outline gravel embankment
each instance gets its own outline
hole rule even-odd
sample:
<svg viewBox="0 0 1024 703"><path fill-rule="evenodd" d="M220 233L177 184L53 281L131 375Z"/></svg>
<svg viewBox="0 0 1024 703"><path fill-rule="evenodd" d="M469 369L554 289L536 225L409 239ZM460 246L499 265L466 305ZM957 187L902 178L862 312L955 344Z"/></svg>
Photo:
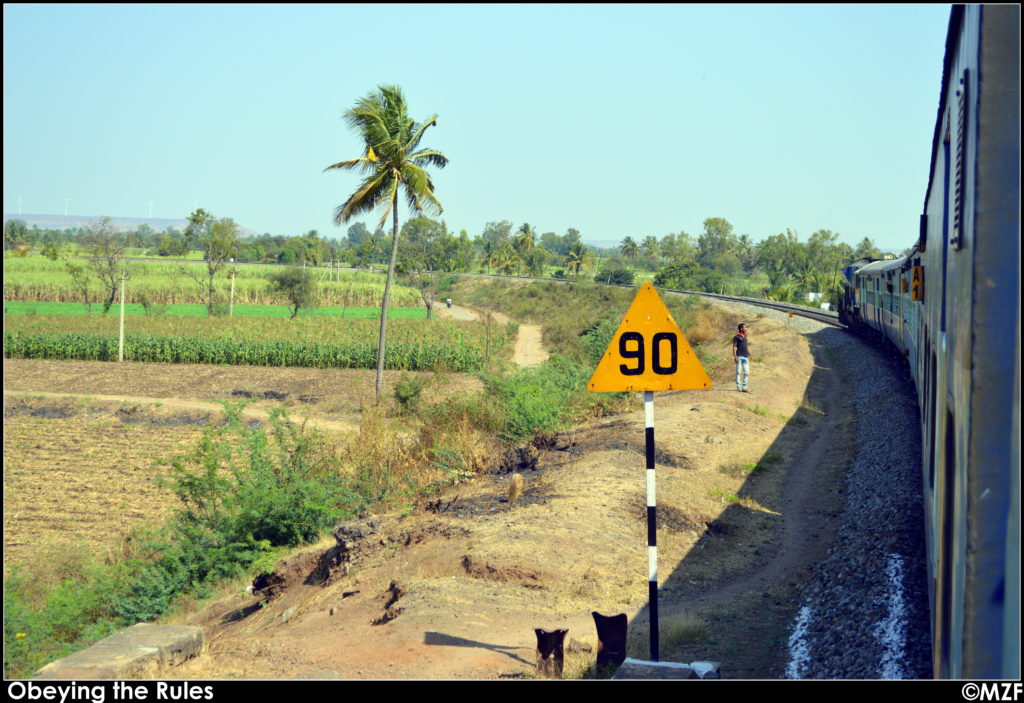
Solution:
<svg viewBox="0 0 1024 703"><path fill-rule="evenodd" d="M849 393L857 416L857 450L841 489L845 500L832 545L810 581L803 586L803 602L790 637L786 678L810 679L931 679L928 604L922 487L920 426L915 391L903 366L891 355L869 345L846 331L794 317L789 323L823 348L835 350L831 358L841 365L844 392ZM785 319L784 314L742 305L759 314Z"/></svg>

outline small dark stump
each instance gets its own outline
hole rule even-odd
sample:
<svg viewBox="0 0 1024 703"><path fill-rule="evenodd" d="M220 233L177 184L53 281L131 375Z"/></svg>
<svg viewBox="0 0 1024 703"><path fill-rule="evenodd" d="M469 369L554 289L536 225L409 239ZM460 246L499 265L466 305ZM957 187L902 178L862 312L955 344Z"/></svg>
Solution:
<svg viewBox="0 0 1024 703"><path fill-rule="evenodd" d="M592 612L596 627L599 641L597 654L596 665L598 675L611 674L626 660L627 629L628 619L625 613L612 616L605 616L596 612Z"/></svg>
<svg viewBox="0 0 1024 703"><path fill-rule="evenodd" d="M564 642L568 629L560 629L551 631L535 628L537 639L537 652L536 671L542 678L561 678L564 664Z"/></svg>

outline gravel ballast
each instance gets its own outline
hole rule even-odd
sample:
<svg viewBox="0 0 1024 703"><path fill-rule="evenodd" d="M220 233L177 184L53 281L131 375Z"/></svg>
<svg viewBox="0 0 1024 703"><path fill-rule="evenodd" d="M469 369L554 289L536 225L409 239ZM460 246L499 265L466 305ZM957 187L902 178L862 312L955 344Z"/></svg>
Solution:
<svg viewBox="0 0 1024 703"><path fill-rule="evenodd" d="M757 307L737 305L750 313L786 321L795 329L809 336L811 343L831 351L856 415L857 449L841 487L843 506L831 547L802 588L802 602L789 636L786 679L931 679L929 615L922 485L920 424L915 390L904 363L890 350L882 350L841 329Z"/></svg>

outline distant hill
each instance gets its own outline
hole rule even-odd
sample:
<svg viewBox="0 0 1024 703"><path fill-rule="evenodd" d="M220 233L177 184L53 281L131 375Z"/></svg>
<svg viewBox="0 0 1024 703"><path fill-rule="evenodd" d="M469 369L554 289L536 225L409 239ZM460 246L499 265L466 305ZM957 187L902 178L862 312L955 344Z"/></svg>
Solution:
<svg viewBox="0 0 1024 703"><path fill-rule="evenodd" d="M9 220L17 219L24 221L29 228L64 230L68 229L85 227L88 223L98 221L102 216L35 214L13 214L5 213L3 217L5 223ZM168 226L183 231L189 222L185 219L110 217L111 221L116 229L124 231L135 231L140 225L145 224L157 232L163 232ZM240 226L239 230L242 237L255 236L259 234L255 231Z"/></svg>

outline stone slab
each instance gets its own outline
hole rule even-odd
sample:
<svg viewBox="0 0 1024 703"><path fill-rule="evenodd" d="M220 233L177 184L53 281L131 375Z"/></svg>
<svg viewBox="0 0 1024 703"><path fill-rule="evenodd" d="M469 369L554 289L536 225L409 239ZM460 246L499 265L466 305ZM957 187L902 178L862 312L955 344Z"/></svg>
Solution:
<svg viewBox="0 0 1024 703"><path fill-rule="evenodd" d="M45 665L36 672L36 679L69 680L148 678L159 678L159 673L163 668L178 665L200 653L204 641L202 628L192 626L179 626L139 623L104 639L85 649Z"/></svg>
<svg viewBox="0 0 1024 703"><path fill-rule="evenodd" d="M720 665L715 662L693 662L688 664L672 662L653 662L626 658L623 663L612 677L613 680L666 679L720 679Z"/></svg>

